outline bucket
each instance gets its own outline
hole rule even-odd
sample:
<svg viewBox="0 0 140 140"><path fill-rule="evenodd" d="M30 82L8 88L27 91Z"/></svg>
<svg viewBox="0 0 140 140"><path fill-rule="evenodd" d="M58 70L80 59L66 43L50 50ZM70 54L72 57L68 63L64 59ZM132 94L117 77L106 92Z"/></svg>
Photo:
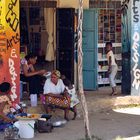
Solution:
<svg viewBox="0 0 140 140"><path fill-rule="evenodd" d="M31 106L33 107L37 106L37 94L31 94L30 96Z"/></svg>
<svg viewBox="0 0 140 140"><path fill-rule="evenodd" d="M33 138L34 136L34 127L35 121L33 120L20 120L19 123L19 132L20 138Z"/></svg>

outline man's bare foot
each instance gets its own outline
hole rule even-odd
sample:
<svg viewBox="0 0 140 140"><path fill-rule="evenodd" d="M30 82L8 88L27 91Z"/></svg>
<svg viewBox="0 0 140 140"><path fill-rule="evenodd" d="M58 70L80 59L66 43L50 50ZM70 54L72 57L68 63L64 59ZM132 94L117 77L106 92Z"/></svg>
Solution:
<svg viewBox="0 0 140 140"><path fill-rule="evenodd" d="M74 118L73 116L72 120L75 120L77 115L76 111L75 113L74 111Z"/></svg>
<svg viewBox="0 0 140 140"><path fill-rule="evenodd" d="M118 92L116 91L112 93L112 96L118 95Z"/></svg>

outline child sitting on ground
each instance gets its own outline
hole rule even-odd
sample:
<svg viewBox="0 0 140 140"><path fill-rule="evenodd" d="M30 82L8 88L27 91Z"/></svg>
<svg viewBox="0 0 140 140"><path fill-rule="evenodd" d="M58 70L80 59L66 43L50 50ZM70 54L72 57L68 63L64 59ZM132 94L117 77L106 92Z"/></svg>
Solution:
<svg viewBox="0 0 140 140"><path fill-rule="evenodd" d="M78 99L74 85L69 81L71 80L69 80L64 76L62 76L62 78L63 82L66 87L66 89L70 96L71 97L70 110L74 112L74 114L73 121L75 119L77 115L77 111L76 106L79 102L79 99Z"/></svg>

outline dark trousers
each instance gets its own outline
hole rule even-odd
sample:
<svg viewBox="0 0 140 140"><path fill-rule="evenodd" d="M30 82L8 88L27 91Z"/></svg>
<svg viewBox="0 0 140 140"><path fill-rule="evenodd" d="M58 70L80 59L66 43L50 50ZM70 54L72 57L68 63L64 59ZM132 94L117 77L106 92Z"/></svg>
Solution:
<svg viewBox="0 0 140 140"><path fill-rule="evenodd" d="M20 74L20 81L27 82L29 83L29 91L30 93L28 94L37 94L38 95L42 93L43 91L44 82L46 78L42 76L38 75L34 75L34 76L27 77L22 74Z"/></svg>

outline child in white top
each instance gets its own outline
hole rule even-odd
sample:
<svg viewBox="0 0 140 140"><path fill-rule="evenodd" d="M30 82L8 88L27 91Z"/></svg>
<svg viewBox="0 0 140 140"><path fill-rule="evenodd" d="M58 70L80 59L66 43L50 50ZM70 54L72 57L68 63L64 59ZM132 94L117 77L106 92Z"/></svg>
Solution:
<svg viewBox="0 0 140 140"><path fill-rule="evenodd" d="M112 50L112 43L111 42L107 42L105 46L106 54L107 54L108 66L108 71L110 84L112 88L112 92L111 95L116 95L117 93L115 79L118 69L117 63L116 62L115 57Z"/></svg>
<svg viewBox="0 0 140 140"><path fill-rule="evenodd" d="M75 119L77 115L77 111L76 106L79 102L79 100L76 93L75 87L68 79L64 77L63 79L62 77L63 82L66 87L66 89L69 94L71 98L70 108L72 112L73 110L74 114L73 121Z"/></svg>

